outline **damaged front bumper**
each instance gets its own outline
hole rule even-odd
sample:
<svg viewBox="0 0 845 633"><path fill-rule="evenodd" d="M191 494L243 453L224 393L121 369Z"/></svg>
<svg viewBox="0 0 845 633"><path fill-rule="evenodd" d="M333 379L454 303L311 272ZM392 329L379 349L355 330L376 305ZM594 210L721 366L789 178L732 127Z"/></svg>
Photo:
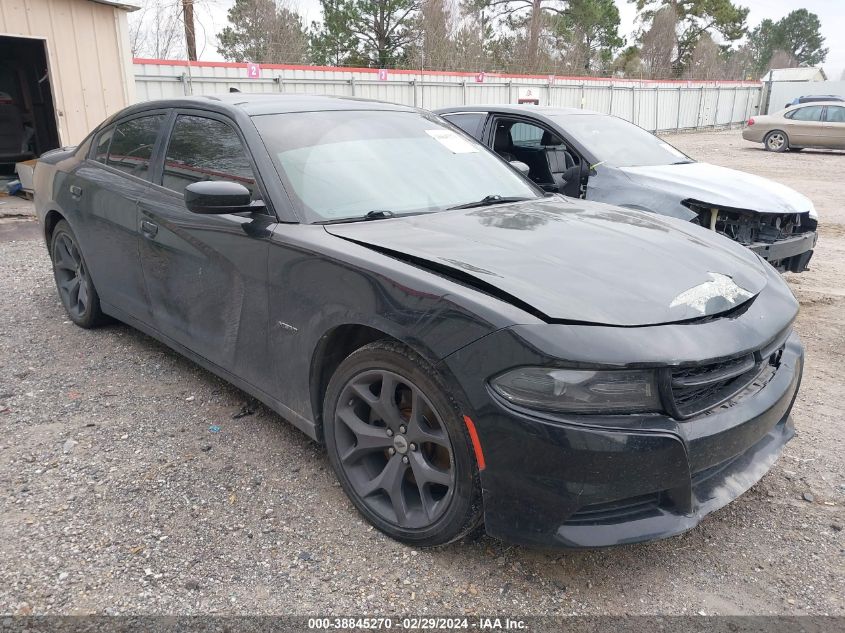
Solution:
<svg viewBox="0 0 845 633"><path fill-rule="evenodd" d="M814 231L804 233L772 243L759 242L751 244L747 247L762 257L780 271L801 272L807 269L810 260L813 254L813 250L818 240L818 234Z"/></svg>
<svg viewBox="0 0 845 633"><path fill-rule="evenodd" d="M777 306L761 296L740 319L719 319L698 325L682 324L632 329L561 325L532 330L529 326L513 326L456 352L445 360L458 380L472 373L495 374L500 363L534 366L550 363L545 353L532 357L538 349L560 354L566 349L575 365L585 364L590 356L609 366L661 366L661 358L684 365L697 358L717 359L752 353L767 367L746 386L704 412L685 419L665 414L644 414L621 416L562 415L516 408L487 387L467 393L486 464L481 474L486 532L510 542L543 547L601 547L670 537L696 526L704 516L731 502L757 482L772 466L794 432L789 415L800 384L803 366L803 346L790 328L791 317L761 316ZM766 335L761 324L778 327L776 336Z"/></svg>

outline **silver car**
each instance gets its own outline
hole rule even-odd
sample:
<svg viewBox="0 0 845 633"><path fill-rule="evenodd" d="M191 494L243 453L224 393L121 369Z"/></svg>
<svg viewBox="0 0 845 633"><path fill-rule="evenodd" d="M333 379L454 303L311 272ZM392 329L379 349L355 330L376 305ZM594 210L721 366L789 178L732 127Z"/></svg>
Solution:
<svg viewBox="0 0 845 633"><path fill-rule="evenodd" d="M755 175L696 161L653 134L623 119L588 110L531 106L491 105L447 108L436 111L460 129L484 143L504 159L519 166L529 178L547 191L675 217L709 228L748 247L782 271L802 272L807 268L817 239L817 213L811 201L791 188Z"/></svg>
<svg viewBox="0 0 845 633"><path fill-rule="evenodd" d="M839 101L822 102L799 104L769 115L756 116L749 119L742 133L743 139L754 142L763 143L766 150L775 152L796 151L807 148L845 149L845 104Z"/></svg>

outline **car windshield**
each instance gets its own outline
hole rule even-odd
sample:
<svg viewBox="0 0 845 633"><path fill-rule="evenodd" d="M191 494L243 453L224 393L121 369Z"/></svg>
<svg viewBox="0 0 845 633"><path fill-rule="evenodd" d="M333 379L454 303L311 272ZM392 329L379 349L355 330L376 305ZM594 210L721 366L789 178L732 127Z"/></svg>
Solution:
<svg viewBox="0 0 845 633"><path fill-rule="evenodd" d="M553 116L569 137L581 145L596 158L596 164L601 163L616 167L650 166L694 162L688 156L649 132L631 123L616 117L598 114L579 114Z"/></svg>
<svg viewBox="0 0 845 633"><path fill-rule="evenodd" d="M456 206L486 200L537 198L543 194L481 145L458 132L434 116L417 112L387 111L325 111L254 116L253 120L285 183L288 192L301 209L307 221L318 222L369 219L440 211Z"/></svg>

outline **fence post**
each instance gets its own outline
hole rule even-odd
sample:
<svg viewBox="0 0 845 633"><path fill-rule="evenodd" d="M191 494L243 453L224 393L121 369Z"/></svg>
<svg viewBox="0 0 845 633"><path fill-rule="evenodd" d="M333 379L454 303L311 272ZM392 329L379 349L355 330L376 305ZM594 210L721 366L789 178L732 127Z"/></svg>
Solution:
<svg viewBox="0 0 845 633"><path fill-rule="evenodd" d="M631 122L636 124L637 120L637 113L636 102L637 98L636 91L636 86L631 86L632 93L631 106Z"/></svg>
<svg viewBox="0 0 845 633"><path fill-rule="evenodd" d="M416 78L409 81L411 82L410 83L412 88L413 98L413 105L414 107L418 107Z"/></svg>
<svg viewBox="0 0 845 633"><path fill-rule="evenodd" d="M660 99L659 90L659 86L655 86L655 112L654 116L655 126L655 134L659 129L659 97Z"/></svg>
<svg viewBox="0 0 845 633"><path fill-rule="evenodd" d="M699 92L698 109L695 129L698 130L701 124L702 116L702 109L703 101L704 87L703 84L700 88Z"/></svg>
<svg viewBox="0 0 845 633"><path fill-rule="evenodd" d="M550 78L547 85L547 103L550 107L552 104L552 84L553 80L554 79Z"/></svg>
<svg viewBox="0 0 845 633"><path fill-rule="evenodd" d="M284 83L284 78L282 74L278 75L277 74L276 80L277 86L278 84L278 89L279 93L284 93L284 90L285 92L283 81Z"/></svg>
<svg viewBox="0 0 845 633"><path fill-rule="evenodd" d="M737 97L737 94L739 89L738 86L735 86L734 91L729 125L731 128L734 122Z"/></svg>
<svg viewBox="0 0 845 633"><path fill-rule="evenodd" d="M461 82L462 90L462 105L467 105L467 83L465 80Z"/></svg>
<svg viewBox="0 0 845 633"><path fill-rule="evenodd" d="M351 87L351 96L356 96L356 86L354 76L349 79L349 83Z"/></svg>
<svg viewBox="0 0 845 633"><path fill-rule="evenodd" d="M580 86L580 96L579 109L583 109L584 108L585 100L585 85L583 82Z"/></svg>
<svg viewBox="0 0 845 633"><path fill-rule="evenodd" d="M680 131L681 112L682 102L682 87L678 85L677 115L676 120L676 133Z"/></svg>
<svg viewBox="0 0 845 633"><path fill-rule="evenodd" d="M613 108L614 90L614 86L612 82L611 81L610 86L609 110L608 114L611 115L613 114Z"/></svg>
<svg viewBox="0 0 845 633"><path fill-rule="evenodd" d="M508 104L510 104L513 102L512 91L512 84L514 83L510 79L507 83Z"/></svg>
<svg viewBox="0 0 845 633"><path fill-rule="evenodd" d="M714 130L717 127L718 121L719 108L721 91L721 85L717 85L717 98L716 105L714 111L714 119L713 126Z"/></svg>

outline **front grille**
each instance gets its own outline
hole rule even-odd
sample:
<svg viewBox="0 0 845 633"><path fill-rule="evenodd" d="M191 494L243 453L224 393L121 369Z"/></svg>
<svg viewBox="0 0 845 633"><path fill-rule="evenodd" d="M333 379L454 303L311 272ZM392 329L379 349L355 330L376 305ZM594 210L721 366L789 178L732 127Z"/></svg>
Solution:
<svg viewBox="0 0 845 633"><path fill-rule="evenodd" d="M677 418L683 419L691 417L712 409L741 394L747 395L744 390L765 370L775 368L779 365L784 345L781 341L779 344L736 358L708 364L670 370L664 380L664 397L672 414Z"/></svg>
<svg viewBox="0 0 845 633"><path fill-rule="evenodd" d="M566 520L566 525L591 525L608 524L631 521L653 515L660 506L661 498L661 493L652 493L615 501L588 505L584 506Z"/></svg>

